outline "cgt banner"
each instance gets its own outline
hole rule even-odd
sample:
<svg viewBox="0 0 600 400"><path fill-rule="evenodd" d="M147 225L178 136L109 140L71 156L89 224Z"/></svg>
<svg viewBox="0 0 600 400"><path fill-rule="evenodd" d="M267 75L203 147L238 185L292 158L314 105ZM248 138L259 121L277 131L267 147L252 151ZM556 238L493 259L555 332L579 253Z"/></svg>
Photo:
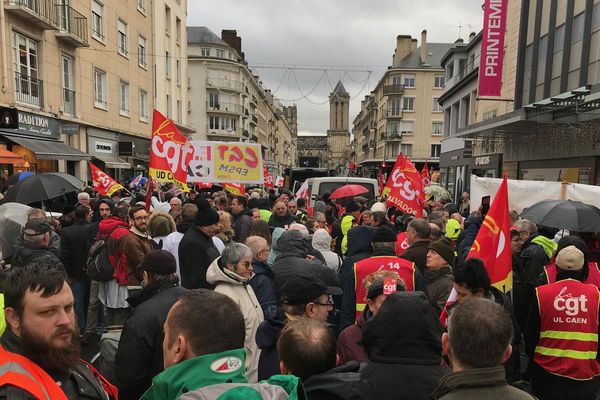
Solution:
<svg viewBox="0 0 600 400"><path fill-rule="evenodd" d="M486 96L499 97L501 94L501 90L503 63L504 41L506 22L507 6L508 0L485 0L484 9L484 19L482 35L481 53L479 71L479 77L478 96L482 97Z"/></svg>
<svg viewBox="0 0 600 400"><path fill-rule="evenodd" d="M101 194L103 196L111 196L115 192L124 189L124 187L103 171L92 163L90 161L89 166L91 171L93 186L94 190Z"/></svg>
<svg viewBox="0 0 600 400"><path fill-rule="evenodd" d="M404 213L413 214L418 218L422 218L423 214L424 200L424 193L421 174L418 172L409 158L400 153L393 168L382 195L387 195L386 205L395 207Z"/></svg>
<svg viewBox="0 0 600 400"><path fill-rule="evenodd" d="M187 182L237 183L250 184L262 184L264 181L264 173L260 145L256 144L237 142L225 142L191 141L194 152L187 169Z"/></svg>
<svg viewBox="0 0 600 400"><path fill-rule="evenodd" d="M153 127L150 156L149 169L149 176L154 178L159 182L172 182L181 190L185 192L190 191L186 183L187 177L187 168L194 154L194 149L187 139L177 128L174 123L163 115L158 111L154 109L153 118Z"/></svg>

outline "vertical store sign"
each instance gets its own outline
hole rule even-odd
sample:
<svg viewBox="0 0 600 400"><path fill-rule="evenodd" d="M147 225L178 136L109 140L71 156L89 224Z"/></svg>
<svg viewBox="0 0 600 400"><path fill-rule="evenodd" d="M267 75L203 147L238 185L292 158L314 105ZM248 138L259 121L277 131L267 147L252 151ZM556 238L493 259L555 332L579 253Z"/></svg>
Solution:
<svg viewBox="0 0 600 400"><path fill-rule="evenodd" d="M485 0L484 18L479 73L478 97L489 96L500 97L501 91L505 29L506 25L506 11L508 0Z"/></svg>

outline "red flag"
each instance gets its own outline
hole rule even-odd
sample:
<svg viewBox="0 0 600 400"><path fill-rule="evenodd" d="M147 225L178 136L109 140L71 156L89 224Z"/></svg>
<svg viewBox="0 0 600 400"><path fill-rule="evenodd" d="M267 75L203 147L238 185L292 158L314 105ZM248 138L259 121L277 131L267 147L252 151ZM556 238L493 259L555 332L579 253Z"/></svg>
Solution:
<svg viewBox="0 0 600 400"><path fill-rule="evenodd" d="M265 190L266 189L270 189L274 188L274 184L272 175L270 174L269 173L267 167L265 167L267 166L263 167L264 183Z"/></svg>
<svg viewBox="0 0 600 400"><path fill-rule="evenodd" d="M145 201L145 206L147 211L149 211L150 210L152 193L154 189L154 179L150 176L149 175L147 182L147 191Z"/></svg>
<svg viewBox="0 0 600 400"><path fill-rule="evenodd" d="M491 284L498 289L505 293L512 289L512 262L510 248L510 228L508 198L507 177L505 175L473 244L466 258L478 258L483 261L489 276ZM440 316L440 321L445 327L448 315L447 310L452 304L456 302L456 291L453 289Z"/></svg>
<svg viewBox="0 0 600 400"><path fill-rule="evenodd" d="M429 185L430 183L431 176L429 171L427 162L425 160L425 162L421 171L422 181L423 188Z"/></svg>
<svg viewBox="0 0 600 400"><path fill-rule="evenodd" d="M379 193L382 194L385 186L386 180L386 175L381 168L378 175L378 179Z"/></svg>
<svg viewBox="0 0 600 400"><path fill-rule="evenodd" d="M424 205L424 194L421 176L412 163L409 158L400 153L393 168L384 190L384 194L389 193L385 204L392 205L404 213L414 214L417 218L422 218Z"/></svg>
<svg viewBox="0 0 600 400"><path fill-rule="evenodd" d="M237 195L241 195L245 194L245 186L244 184L234 183L222 183L222 185L223 189L237 196Z"/></svg>
<svg viewBox="0 0 600 400"><path fill-rule="evenodd" d="M158 182L171 182L178 186L181 191L190 192L187 183L187 168L194 154L194 148L184 135L180 133L174 123L163 115L158 111L154 109L153 118L153 127L150 156L149 169L149 176L155 177Z"/></svg>
<svg viewBox="0 0 600 400"><path fill-rule="evenodd" d="M124 189L124 187L103 171L92 163L89 161L89 165L91 172L94 190L104 196L111 196L116 191Z"/></svg>
<svg viewBox="0 0 600 400"><path fill-rule="evenodd" d="M197 182L196 185L197 188L200 189L211 189L213 186L214 185L210 182Z"/></svg>

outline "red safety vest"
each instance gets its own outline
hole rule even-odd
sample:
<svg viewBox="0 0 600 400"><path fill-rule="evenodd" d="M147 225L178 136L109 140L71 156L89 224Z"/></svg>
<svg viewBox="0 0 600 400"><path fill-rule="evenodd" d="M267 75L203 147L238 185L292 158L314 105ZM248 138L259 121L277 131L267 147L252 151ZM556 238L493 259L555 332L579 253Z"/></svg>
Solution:
<svg viewBox="0 0 600 400"><path fill-rule="evenodd" d="M68 400L66 395L57 383L39 366L27 358L17 354L9 352L0 345L0 386L11 385L26 391L39 400Z"/></svg>
<svg viewBox="0 0 600 400"><path fill-rule="evenodd" d="M600 288L600 271L596 262L588 262L589 270L588 276L583 283L592 284ZM544 267L544 271L547 280L549 284L556 282L557 268L554 261Z"/></svg>
<svg viewBox="0 0 600 400"><path fill-rule="evenodd" d="M415 285L415 268L414 263L408 260L392 256L374 256L360 261L354 264L356 303L356 318L359 319L366 306L365 300L367 293L363 283L363 279L372 273L382 270L388 270L396 272L404 282L406 291L414 291Z"/></svg>
<svg viewBox="0 0 600 400"><path fill-rule="evenodd" d="M536 288L536 292L540 315L540 337L535 350L534 361L547 372L575 380L589 380L600 374L600 364L596 359L598 348L598 318L600 303L600 293L597 287L571 279L567 279Z"/></svg>

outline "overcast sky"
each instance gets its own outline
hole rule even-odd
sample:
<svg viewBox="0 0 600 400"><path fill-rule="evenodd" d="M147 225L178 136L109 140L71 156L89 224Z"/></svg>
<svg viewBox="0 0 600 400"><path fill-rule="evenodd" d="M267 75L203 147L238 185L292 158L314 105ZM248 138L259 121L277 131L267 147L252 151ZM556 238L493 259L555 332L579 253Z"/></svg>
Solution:
<svg viewBox="0 0 600 400"><path fill-rule="evenodd" d="M206 26L220 37L222 29L235 29L242 38L242 49L249 64L260 77L265 88L271 89L284 105L298 104L298 129L301 134L325 134L329 124L329 111L328 96L340 78L351 97L350 112L350 130L354 118L360 110L360 102L375 86L392 60L397 35L410 35L420 41L421 30L427 29L427 42L454 42L459 36L459 24L462 38L466 41L470 31L478 32L482 26L482 0L298 0L294 1L256 0L251 1L225 0L214 2L188 0L188 26Z"/></svg>

